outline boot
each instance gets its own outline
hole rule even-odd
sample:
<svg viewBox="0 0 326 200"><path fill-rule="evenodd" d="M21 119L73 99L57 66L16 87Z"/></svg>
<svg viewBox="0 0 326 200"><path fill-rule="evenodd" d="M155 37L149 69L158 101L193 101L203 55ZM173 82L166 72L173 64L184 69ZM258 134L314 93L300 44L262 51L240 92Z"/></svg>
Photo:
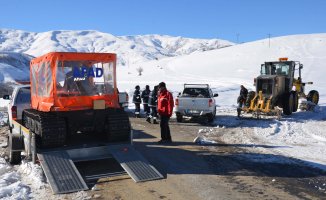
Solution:
<svg viewBox="0 0 326 200"><path fill-rule="evenodd" d="M147 117L146 121L150 123L151 123L151 121L150 117Z"/></svg>

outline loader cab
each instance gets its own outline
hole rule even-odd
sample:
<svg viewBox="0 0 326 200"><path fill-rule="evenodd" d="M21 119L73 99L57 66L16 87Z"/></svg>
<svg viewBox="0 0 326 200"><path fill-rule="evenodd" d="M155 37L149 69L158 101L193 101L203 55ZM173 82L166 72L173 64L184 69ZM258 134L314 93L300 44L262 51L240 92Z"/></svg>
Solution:
<svg viewBox="0 0 326 200"><path fill-rule="evenodd" d="M262 64L261 67L261 75L273 75L280 76L293 77L294 73L294 69L295 65L293 61L288 61L290 62L265 62L265 64Z"/></svg>
<svg viewBox="0 0 326 200"><path fill-rule="evenodd" d="M292 89L294 81L295 81L294 76L296 69L296 64L298 64L294 61L287 61L287 58L280 58L280 60L279 61L271 62L265 62L265 63L261 65L261 73L258 79L263 79L260 81L257 80L257 92L261 90L263 91L264 95L266 90L267 94L273 94L273 96L278 95L285 92L290 92ZM260 84L259 83L259 82L264 82ZM300 68L297 69L301 70ZM265 85L270 85L268 86ZM274 91L272 92L269 91Z"/></svg>

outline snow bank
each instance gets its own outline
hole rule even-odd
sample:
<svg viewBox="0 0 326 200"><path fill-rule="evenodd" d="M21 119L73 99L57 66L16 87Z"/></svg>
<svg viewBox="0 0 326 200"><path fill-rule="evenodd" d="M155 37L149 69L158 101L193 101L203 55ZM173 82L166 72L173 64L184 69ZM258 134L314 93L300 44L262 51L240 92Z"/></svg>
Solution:
<svg viewBox="0 0 326 200"><path fill-rule="evenodd" d="M4 159L5 158L0 158L0 198L7 199L29 199L30 197L31 191L30 187L21 182L21 177L19 173L15 171L12 167L8 165Z"/></svg>

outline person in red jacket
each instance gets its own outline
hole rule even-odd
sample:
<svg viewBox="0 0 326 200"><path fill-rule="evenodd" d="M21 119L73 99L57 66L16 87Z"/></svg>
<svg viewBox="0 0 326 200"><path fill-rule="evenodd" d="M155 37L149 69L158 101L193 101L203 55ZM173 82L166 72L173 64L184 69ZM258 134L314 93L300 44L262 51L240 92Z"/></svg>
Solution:
<svg viewBox="0 0 326 200"><path fill-rule="evenodd" d="M162 83L159 83L159 88L158 105L157 110L160 116L161 139L158 143L167 143L172 142L169 125L169 120L172 115L173 111L174 103L172 94L166 89L166 85L164 82L160 82Z"/></svg>

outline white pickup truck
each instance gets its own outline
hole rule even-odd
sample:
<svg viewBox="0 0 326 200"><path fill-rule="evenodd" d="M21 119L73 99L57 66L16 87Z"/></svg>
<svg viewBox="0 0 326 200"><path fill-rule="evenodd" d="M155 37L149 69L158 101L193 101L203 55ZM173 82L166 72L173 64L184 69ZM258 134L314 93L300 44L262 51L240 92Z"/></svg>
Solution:
<svg viewBox="0 0 326 200"><path fill-rule="evenodd" d="M129 107L128 106L129 100L129 96L127 92L120 92L118 93L119 97L119 103L121 108Z"/></svg>
<svg viewBox="0 0 326 200"><path fill-rule="evenodd" d="M207 117L209 123L214 120L216 113L216 106L214 97L218 97L218 94L213 94L213 93L208 84L184 84L184 88L183 92L179 94L175 101L175 111L178 122L182 122L183 116L192 117Z"/></svg>
<svg viewBox="0 0 326 200"><path fill-rule="evenodd" d="M31 98L30 85L20 85L15 87L11 96L11 99L9 95L6 95L4 97L6 96L6 99L10 99L10 103L8 105L8 117L9 127L11 131L12 125L12 120L14 119L21 120L22 118L22 113L24 109L28 109L32 106L30 106L31 102Z"/></svg>

